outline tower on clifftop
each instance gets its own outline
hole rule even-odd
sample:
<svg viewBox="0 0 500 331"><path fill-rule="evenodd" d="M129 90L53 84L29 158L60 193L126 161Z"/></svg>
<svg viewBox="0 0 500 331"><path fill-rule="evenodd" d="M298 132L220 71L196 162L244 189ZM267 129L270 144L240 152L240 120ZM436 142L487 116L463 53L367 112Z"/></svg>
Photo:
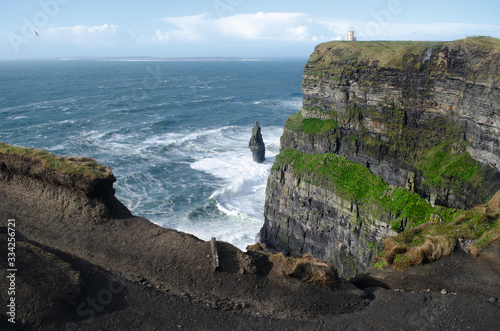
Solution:
<svg viewBox="0 0 500 331"><path fill-rule="evenodd" d="M345 37L345 40L348 41L356 41L357 39L354 35L354 31L348 31L348 32Z"/></svg>

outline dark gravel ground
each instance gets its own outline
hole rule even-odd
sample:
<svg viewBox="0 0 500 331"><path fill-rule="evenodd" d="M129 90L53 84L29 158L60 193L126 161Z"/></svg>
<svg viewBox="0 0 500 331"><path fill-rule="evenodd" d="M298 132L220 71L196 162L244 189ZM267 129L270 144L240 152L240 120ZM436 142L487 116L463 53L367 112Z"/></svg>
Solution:
<svg viewBox="0 0 500 331"><path fill-rule="evenodd" d="M107 270L69 254L26 244L19 244L18 252L24 256L22 268L29 271L18 277L18 318L14 329L2 314L0 323L1 329L83 330L325 330L497 330L500 323L500 304L496 298L500 297L500 243L496 242L487 253L475 258L461 251L435 262L403 271L370 269L352 282L362 290L356 290L349 282L342 285L343 290L331 291L331 296L340 301L343 311L339 311L339 302L334 306L323 300L318 300L318 289L309 285L310 291L289 292L265 283L255 292L256 301L237 300L245 295L236 291L231 298L214 301L189 293L175 294L140 279L133 281L118 270ZM259 306L257 299L267 293L278 299L282 290L282 296L287 308L274 310L268 306ZM2 265L0 287L4 289L6 267ZM68 291L78 294L78 299L71 301ZM340 292L354 293L359 295L341 295ZM79 273L79 283L74 277L75 271ZM2 235L2 244L6 241Z"/></svg>

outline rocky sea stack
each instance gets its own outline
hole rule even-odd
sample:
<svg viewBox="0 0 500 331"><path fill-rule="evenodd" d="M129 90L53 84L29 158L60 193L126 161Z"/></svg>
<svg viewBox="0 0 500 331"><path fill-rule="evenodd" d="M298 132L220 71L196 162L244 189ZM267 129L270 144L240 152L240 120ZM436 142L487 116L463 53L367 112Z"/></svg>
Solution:
<svg viewBox="0 0 500 331"><path fill-rule="evenodd" d="M265 145L262 137L261 130L260 126L258 122L256 122L253 129L252 130L252 134L251 138L249 142L249 147L252 153L253 159L255 162L259 163L263 163L265 160Z"/></svg>

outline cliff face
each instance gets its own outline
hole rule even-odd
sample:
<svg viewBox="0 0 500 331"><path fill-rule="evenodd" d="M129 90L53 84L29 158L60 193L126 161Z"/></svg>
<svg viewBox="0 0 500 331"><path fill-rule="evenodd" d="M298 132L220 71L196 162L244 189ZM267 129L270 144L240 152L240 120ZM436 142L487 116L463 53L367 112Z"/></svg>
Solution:
<svg viewBox="0 0 500 331"><path fill-rule="evenodd" d="M381 217L375 217L355 203L328 190L312 184L300 177L295 176L292 166L285 165L271 172L268 182L265 212L266 216L266 223L261 232L261 237L274 244L275 248L285 253L293 255L304 252L311 253L335 265L339 273L348 278L356 275L358 271L366 268L377 250L376 246L389 231L390 222Z"/></svg>
<svg viewBox="0 0 500 331"><path fill-rule="evenodd" d="M445 43L415 42L333 42L318 45L304 69L302 111L288 119L281 139L282 151L293 149L310 154L330 153L344 156L347 160L362 165L388 184L405 188L410 192L415 192L432 206L465 209L487 202L500 188L500 41L494 38L480 37ZM328 200L346 199L346 206L357 202L340 193L335 197L328 193L319 195L313 192L326 187L322 181L307 189L288 183L298 178L295 171L284 177L277 172L286 173L284 168L274 167L269 180L265 211L265 224L261 232L264 241L283 250L300 253L312 252L318 257L334 261L338 269L344 268L338 257L346 254L358 261L357 270L363 270L370 261L370 251L388 231L367 220L378 219L367 213L348 219L345 208L330 206ZM394 211L385 221L400 229L424 222ZM317 205L316 210L322 210L317 219L330 225L315 229L308 224L311 217L295 216L310 214L308 208ZM279 207L284 200L298 202L293 215ZM355 222L365 224L366 241L352 230ZM300 233L308 233L308 237L319 238L313 242L291 239L300 237ZM436 211L430 218L446 221L443 212ZM320 164L310 172L321 172L324 165ZM287 229L278 223L278 219L287 220ZM279 193L273 193L271 187L276 187ZM340 215L333 218L329 214ZM301 196L298 200L289 199Z"/></svg>

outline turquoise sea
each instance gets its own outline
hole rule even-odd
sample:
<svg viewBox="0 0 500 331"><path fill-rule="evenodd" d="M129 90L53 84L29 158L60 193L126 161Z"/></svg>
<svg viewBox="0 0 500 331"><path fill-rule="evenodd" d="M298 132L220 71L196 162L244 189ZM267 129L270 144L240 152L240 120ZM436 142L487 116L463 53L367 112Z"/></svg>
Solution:
<svg viewBox="0 0 500 331"><path fill-rule="evenodd" d="M262 224L266 181L275 156L279 151L279 141L286 118L300 110L302 101L301 84L303 67L307 59L250 61L238 60L200 61L51 60L37 61L0 61L0 141L11 144L45 149L59 155L92 157L105 165L109 165L117 178L115 185L117 197L136 215L145 217L161 226L191 233L204 240L214 236L219 240L228 241L243 249L254 242ZM252 127L257 120L261 124L268 160L263 164L254 163L248 148Z"/></svg>

